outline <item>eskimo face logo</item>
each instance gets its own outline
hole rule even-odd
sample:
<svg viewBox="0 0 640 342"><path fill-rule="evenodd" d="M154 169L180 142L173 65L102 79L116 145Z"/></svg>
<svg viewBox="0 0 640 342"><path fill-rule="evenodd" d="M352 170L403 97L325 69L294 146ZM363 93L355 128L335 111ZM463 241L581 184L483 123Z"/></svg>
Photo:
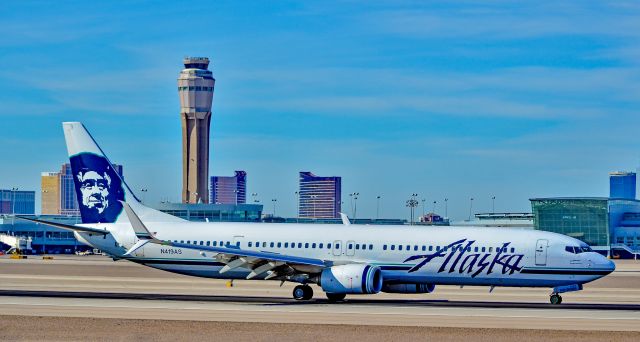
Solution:
<svg viewBox="0 0 640 342"><path fill-rule="evenodd" d="M109 187L111 184L111 179L107 173L99 174L94 171L81 172L80 171L77 176L80 184L81 184L80 189L82 196L82 205L90 209L94 209L101 215L109 205L108 197L109 195Z"/></svg>
<svg viewBox="0 0 640 342"><path fill-rule="evenodd" d="M104 157L89 153L83 153L73 156L70 160L75 182L78 201L83 223L110 223L115 222L118 216L122 211L123 207L120 201L124 201L124 192L121 180L115 171Z"/></svg>

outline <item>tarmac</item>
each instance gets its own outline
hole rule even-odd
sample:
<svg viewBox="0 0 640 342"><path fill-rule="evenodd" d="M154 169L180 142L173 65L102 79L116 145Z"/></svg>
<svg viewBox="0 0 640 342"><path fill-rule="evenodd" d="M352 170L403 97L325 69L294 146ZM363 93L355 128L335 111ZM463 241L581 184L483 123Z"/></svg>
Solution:
<svg viewBox="0 0 640 342"><path fill-rule="evenodd" d="M22 261L0 256L0 340L40 339L42 332L47 331L47 339L102 339L117 338L142 340L184 335L190 331L195 337L210 329L233 326L234 331L245 331L243 337L264 339L315 336L320 340L331 339L334 334L345 337L391 340L405 335L434 338L449 337L467 338L471 336L492 341L515 339L526 341L526 336L538 337L549 334L547 340L576 340L578 332L581 340L620 340L640 338L640 261L617 261L617 270L607 277L586 285L583 291L563 294L563 304L554 306L548 303L550 289L496 288L491 294L486 287L437 286L434 293L414 295L388 294L347 296L346 303L329 304L320 288L314 286L315 294L311 301L296 301L291 298L292 284L269 281L235 281L233 287L226 287L226 281L182 276L153 269L125 261L114 261L102 256L55 256L52 261L33 256ZM90 326L81 330L57 329L61 325L72 323ZM111 328L129 326L152 333L145 335L136 335L135 330ZM24 325L32 329L20 329Z"/></svg>

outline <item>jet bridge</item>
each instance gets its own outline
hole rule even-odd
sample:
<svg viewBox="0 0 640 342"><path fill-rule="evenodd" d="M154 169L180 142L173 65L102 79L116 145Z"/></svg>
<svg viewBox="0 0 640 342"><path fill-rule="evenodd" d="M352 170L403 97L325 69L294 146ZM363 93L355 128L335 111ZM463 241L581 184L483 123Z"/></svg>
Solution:
<svg viewBox="0 0 640 342"><path fill-rule="evenodd" d="M15 251L19 253L29 250L31 250L31 244L32 240L30 237L26 237L16 236L4 234L0 234L0 243L4 245L8 245L9 247L8 251Z"/></svg>

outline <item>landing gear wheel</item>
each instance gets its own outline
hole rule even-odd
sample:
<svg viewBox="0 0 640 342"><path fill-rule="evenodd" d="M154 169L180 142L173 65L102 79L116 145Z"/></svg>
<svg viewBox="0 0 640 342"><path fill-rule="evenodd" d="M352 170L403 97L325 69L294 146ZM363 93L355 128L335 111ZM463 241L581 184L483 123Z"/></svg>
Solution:
<svg viewBox="0 0 640 342"><path fill-rule="evenodd" d="M552 294L550 297L550 303L554 305L557 305L562 303L562 297L558 294Z"/></svg>
<svg viewBox="0 0 640 342"><path fill-rule="evenodd" d="M307 285L299 285L294 288L293 293L293 298L297 300L308 300L312 298L313 296L313 291L311 287Z"/></svg>
<svg viewBox="0 0 640 342"><path fill-rule="evenodd" d="M336 302L344 300L346 296L346 294L342 293L326 293L327 299L328 297L329 302Z"/></svg>

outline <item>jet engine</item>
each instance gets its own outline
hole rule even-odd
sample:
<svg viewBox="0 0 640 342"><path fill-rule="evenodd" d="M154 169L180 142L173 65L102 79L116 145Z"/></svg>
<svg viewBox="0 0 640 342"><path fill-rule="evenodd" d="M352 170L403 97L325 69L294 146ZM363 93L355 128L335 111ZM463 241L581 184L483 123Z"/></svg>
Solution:
<svg viewBox="0 0 640 342"><path fill-rule="evenodd" d="M381 291L383 283L382 275L380 267L363 264L348 264L331 267L324 269L320 275L319 284L324 291L328 293L353 294L375 294Z"/></svg>
<svg viewBox="0 0 640 342"><path fill-rule="evenodd" d="M418 283L420 284L408 283L399 283L397 284L384 284L381 291L387 293L432 293L435 289L435 284L426 284Z"/></svg>

